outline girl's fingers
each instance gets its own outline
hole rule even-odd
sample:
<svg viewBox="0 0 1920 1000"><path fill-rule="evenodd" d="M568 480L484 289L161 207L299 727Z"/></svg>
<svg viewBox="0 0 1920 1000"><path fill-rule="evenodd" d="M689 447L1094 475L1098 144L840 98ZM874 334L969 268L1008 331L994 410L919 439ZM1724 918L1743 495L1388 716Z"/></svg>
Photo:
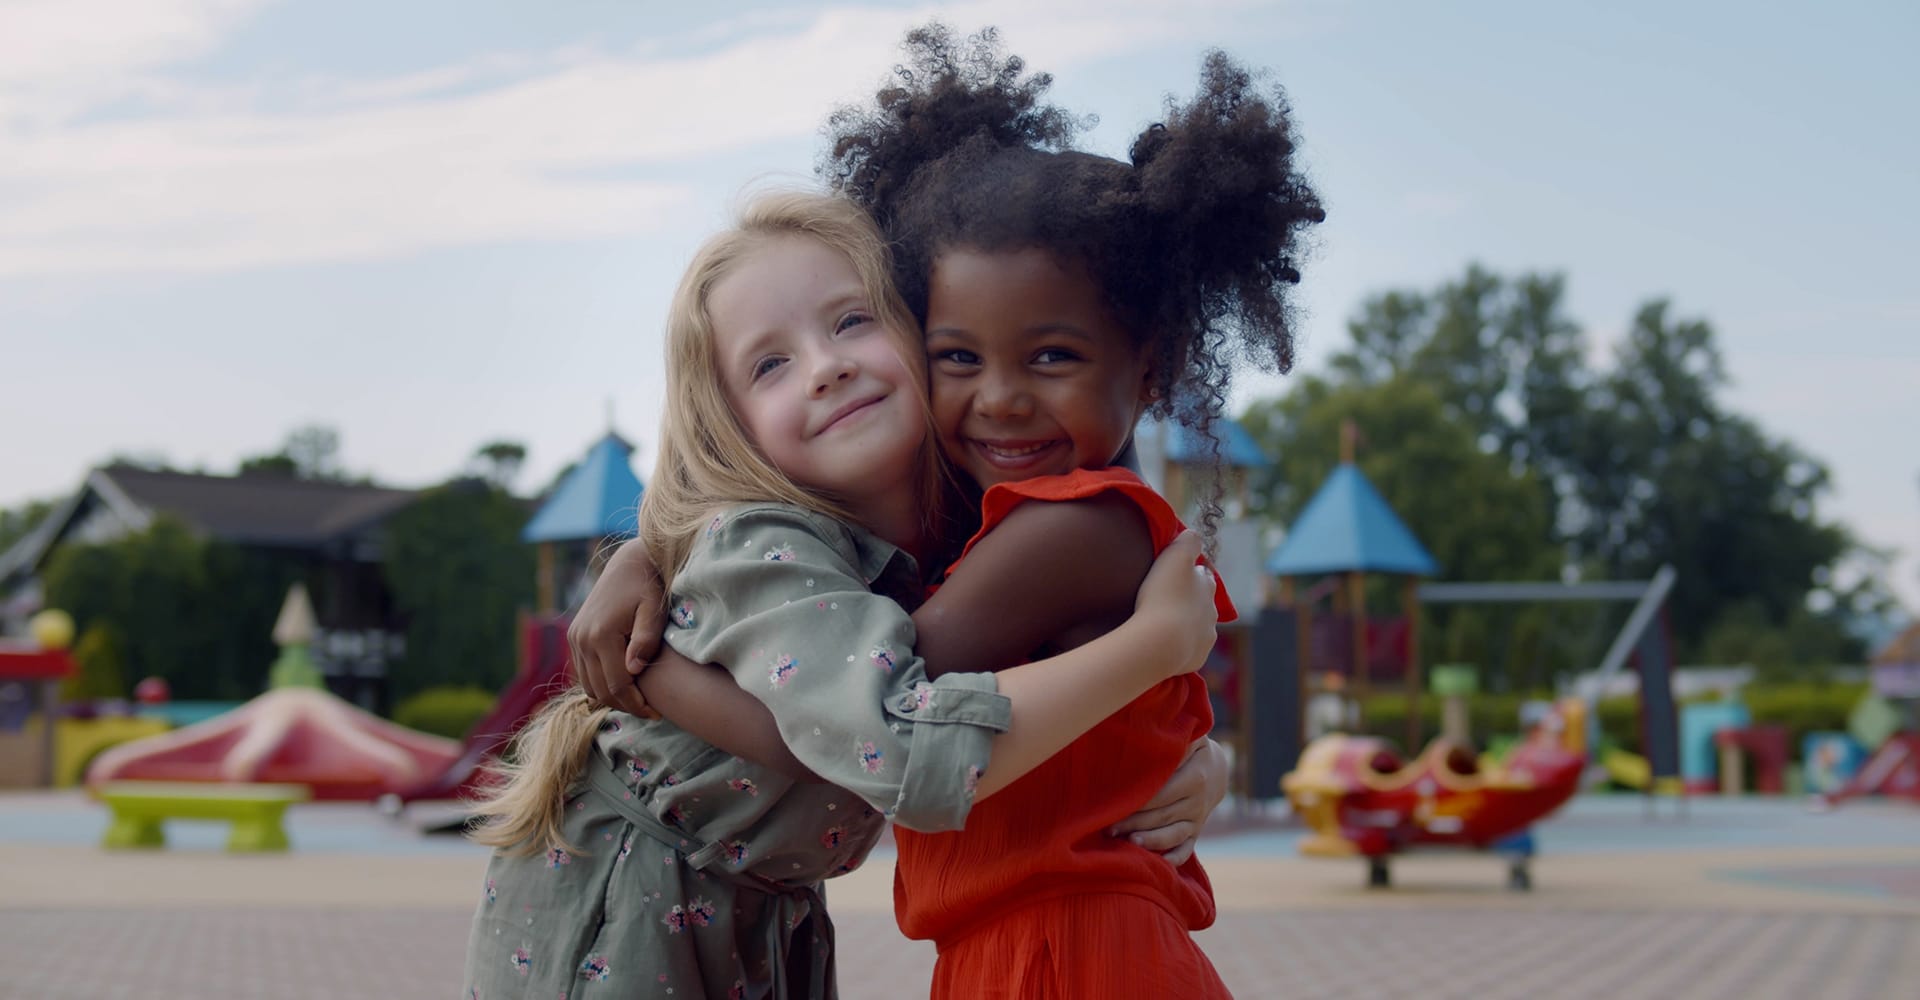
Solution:
<svg viewBox="0 0 1920 1000"><path fill-rule="evenodd" d="M1114 825L1110 833L1115 836L1138 835L1182 824L1181 813L1176 803L1152 809L1144 809Z"/></svg>

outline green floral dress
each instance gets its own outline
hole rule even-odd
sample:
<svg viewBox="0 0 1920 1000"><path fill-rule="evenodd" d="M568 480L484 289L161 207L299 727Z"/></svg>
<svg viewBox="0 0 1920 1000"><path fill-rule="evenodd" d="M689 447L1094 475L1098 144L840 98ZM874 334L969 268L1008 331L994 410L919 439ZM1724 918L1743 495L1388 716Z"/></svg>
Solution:
<svg viewBox="0 0 1920 1000"><path fill-rule="evenodd" d="M765 504L730 509L715 517L673 585L666 641L689 659L722 665L770 707L794 755L831 784L802 784L721 751L668 723L615 713L599 734L586 779L569 794L564 834L574 851L549 846L534 857L494 853L470 937L464 997L833 998L833 938L819 883L860 865L889 819L926 832L962 827L993 736L1007 727L1011 713L991 674L952 674L930 681L913 650L915 632L907 611L922 595L917 569L908 555L860 529L790 506Z"/></svg>

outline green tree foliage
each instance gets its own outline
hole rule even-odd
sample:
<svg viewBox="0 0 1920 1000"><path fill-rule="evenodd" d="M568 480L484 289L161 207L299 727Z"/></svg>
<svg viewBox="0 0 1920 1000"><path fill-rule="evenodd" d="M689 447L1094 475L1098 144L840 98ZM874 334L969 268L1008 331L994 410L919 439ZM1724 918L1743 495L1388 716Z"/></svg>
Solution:
<svg viewBox="0 0 1920 1000"><path fill-rule="evenodd" d="M1247 420L1273 454L1318 450L1320 459L1284 459L1268 499L1272 517L1285 521L1320 481L1342 417L1358 420L1367 439L1361 465L1441 561L1445 578L1463 580L1557 578L1565 569L1587 578L1645 579L1663 564L1675 565L1679 581L1671 603L1673 627L1688 659L1732 654L1803 663L1862 655L1844 626L1849 617L1885 609L1889 598L1872 573L1838 571L1874 557L1817 510L1831 483L1823 464L1723 404L1727 377L1711 326L1703 320L1677 317L1663 299L1642 305L1612 365L1595 367L1582 329L1565 315L1563 278L1530 274L1507 279L1476 266L1430 292L1395 290L1367 300L1350 323L1351 345L1334 357L1328 379L1303 379L1282 399L1256 405ZM1423 420L1447 425L1450 453L1431 451L1411 425ZM1522 481L1540 497L1537 519L1504 491ZM1397 397L1409 413L1395 423L1376 394ZM1506 470L1508 480L1493 479L1485 464Z"/></svg>
<svg viewBox="0 0 1920 1000"><path fill-rule="evenodd" d="M263 477L296 478L298 474L298 467L294 459L281 452L244 458L238 467L237 474L243 477Z"/></svg>
<svg viewBox="0 0 1920 1000"><path fill-rule="evenodd" d="M52 510L55 502L47 500L31 500L18 508L0 509L0 552L4 552L22 538L31 533Z"/></svg>
<svg viewBox="0 0 1920 1000"><path fill-rule="evenodd" d="M498 489L510 491L519 474L527 456L527 446L518 442L506 440L495 440L482 445L469 462L475 473Z"/></svg>
<svg viewBox="0 0 1920 1000"><path fill-rule="evenodd" d="M236 471L239 476L265 476L347 482L349 478L339 466L340 437L337 429L317 424L298 427L289 432L278 449L273 452L243 458Z"/></svg>
<svg viewBox="0 0 1920 1000"><path fill-rule="evenodd" d="M1290 525L1339 462L1340 425L1351 420L1360 432L1357 464L1443 568L1446 579L1537 579L1555 577L1560 557L1550 535L1547 501L1531 474L1482 449L1470 424L1449 412L1436 388L1404 370L1376 384L1305 377L1285 397L1254 404L1241 421L1278 462L1255 479L1254 509L1277 523ZM1489 687L1507 689L1510 677L1523 678L1568 665L1545 661L1537 621L1515 622L1505 610L1463 609L1435 610L1428 615L1424 659L1464 660L1493 667ZM1379 614L1398 613L1401 597L1391 581L1376 581L1368 603Z"/></svg>
<svg viewBox="0 0 1920 1000"><path fill-rule="evenodd" d="M275 651L270 634L280 599L301 568L293 560L204 540L178 520L160 517L146 531L100 545L65 544L56 549L43 574L48 606L67 609L84 635L96 625L111 626L122 638L126 678L163 677L177 698L231 700L259 694Z"/></svg>
<svg viewBox="0 0 1920 1000"><path fill-rule="evenodd" d="M480 480L459 480L426 492L419 501L393 517L387 525L383 571L401 612L407 617L407 652L390 676L393 697L402 698L430 687L472 685L496 691L511 679L517 662L516 629L518 610L533 603L534 553L518 537L530 514L525 505L506 492Z"/></svg>
<svg viewBox="0 0 1920 1000"><path fill-rule="evenodd" d="M400 702L393 711L393 721L402 726L453 739L461 739L494 708L497 698L495 691L472 686L427 688Z"/></svg>
<svg viewBox="0 0 1920 1000"><path fill-rule="evenodd" d="M60 699L69 703L126 697L124 641L118 630L110 621L97 620L88 626L74 646L72 653L78 670L61 684Z"/></svg>

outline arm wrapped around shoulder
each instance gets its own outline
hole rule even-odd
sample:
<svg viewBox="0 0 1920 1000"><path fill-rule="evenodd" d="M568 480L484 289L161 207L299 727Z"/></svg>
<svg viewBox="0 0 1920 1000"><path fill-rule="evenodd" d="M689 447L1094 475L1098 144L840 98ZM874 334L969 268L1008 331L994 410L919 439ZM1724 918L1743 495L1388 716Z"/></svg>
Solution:
<svg viewBox="0 0 1920 1000"><path fill-rule="evenodd" d="M837 522L795 508L768 505L738 509L716 521L676 579L668 604L668 642L690 659L724 666L742 687L769 706L793 755L824 780L845 788L904 825L927 830L959 828L971 807L973 783L988 765L992 738L1010 725L1011 709L991 674L953 674L931 681L914 651L915 629L906 611L892 599L868 589L884 572Z"/></svg>

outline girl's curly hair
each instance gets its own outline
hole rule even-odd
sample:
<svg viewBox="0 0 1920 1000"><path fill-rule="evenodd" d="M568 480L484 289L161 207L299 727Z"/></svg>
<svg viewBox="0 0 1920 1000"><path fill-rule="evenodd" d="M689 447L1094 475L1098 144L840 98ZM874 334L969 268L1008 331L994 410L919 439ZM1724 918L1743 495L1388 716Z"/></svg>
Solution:
<svg viewBox="0 0 1920 1000"><path fill-rule="evenodd" d="M1043 102L1052 77L1027 73L1022 59L1002 53L992 28L960 41L942 24L912 30L906 41L907 58L869 107L840 109L828 122L829 150L820 167L831 185L867 208L895 243L897 280L908 304L924 323L932 266L941 252L958 247L989 252L1037 247L1087 268L1119 321L1142 347L1161 391L1154 415L1175 418L1207 434L1223 409L1234 369L1243 361L1284 373L1295 359L1291 289L1298 281L1307 228L1326 217L1318 196L1297 166L1291 108L1279 87L1260 89L1253 75L1216 50L1205 56L1197 95L1184 104L1169 99L1163 120L1138 134L1127 162L1073 150L1072 140L1090 121ZM1217 495L1205 504L1208 533L1218 515Z"/></svg>

